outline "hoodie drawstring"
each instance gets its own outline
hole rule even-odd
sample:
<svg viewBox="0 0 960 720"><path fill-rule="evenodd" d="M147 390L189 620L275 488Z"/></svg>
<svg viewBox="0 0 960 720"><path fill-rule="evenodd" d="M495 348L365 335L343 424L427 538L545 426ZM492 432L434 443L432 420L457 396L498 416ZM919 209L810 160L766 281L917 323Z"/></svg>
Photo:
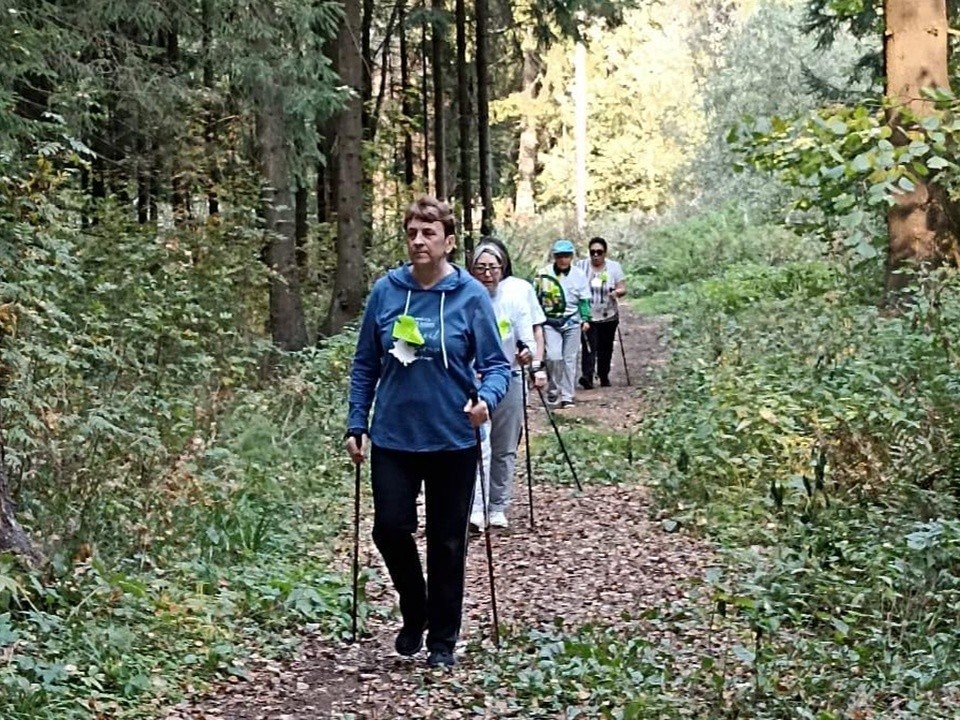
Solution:
<svg viewBox="0 0 960 720"><path fill-rule="evenodd" d="M446 291L442 291L440 305L440 341L445 369L449 369L449 365L445 341L445 334L444 311ZM412 291L408 290L406 302L404 310L404 315L408 315Z"/></svg>
<svg viewBox="0 0 960 720"><path fill-rule="evenodd" d="M444 308L446 291L443 291L441 295L440 306L440 334L441 346L445 369L449 369L447 353L445 342Z"/></svg>

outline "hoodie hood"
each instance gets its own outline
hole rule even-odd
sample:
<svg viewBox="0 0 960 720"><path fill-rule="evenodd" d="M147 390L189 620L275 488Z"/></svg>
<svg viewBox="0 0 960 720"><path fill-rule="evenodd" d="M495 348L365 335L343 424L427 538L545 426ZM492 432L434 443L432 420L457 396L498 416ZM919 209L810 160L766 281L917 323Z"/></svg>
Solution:
<svg viewBox="0 0 960 720"><path fill-rule="evenodd" d="M416 292L450 292L473 280L472 276L458 265L451 265L454 271L443 278L429 289L422 288L413 275L411 263L407 262L400 267L390 271L387 276L391 282L406 290Z"/></svg>

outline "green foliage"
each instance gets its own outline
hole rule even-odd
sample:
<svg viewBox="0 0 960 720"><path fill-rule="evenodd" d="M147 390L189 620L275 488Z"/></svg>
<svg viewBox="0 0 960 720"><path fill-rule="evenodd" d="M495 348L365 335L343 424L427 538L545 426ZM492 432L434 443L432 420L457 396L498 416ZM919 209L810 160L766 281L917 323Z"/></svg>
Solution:
<svg viewBox="0 0 960 720"><path fill-rule="evenodd" d="M606 429L601 430L578 418L565 417L562 413L553 413L562 440L579 479L583 485L610 484L636 481L636 469L633 464L635 459L633 447L633 427L626 421L621 431L611 432ZM534 482L575 484L570 468L554 432L551 428L547 433L531 440L532 466L535 475ZM534 397L531 402L538 404L540 398Z"/></svg>
<svg viewBox="0 0 960 720"><path fill-rule="evenodd" d="M633 294L641 295L654 292L676 290L689 283L712 277L719 269L734 266L775 265L814 257L813 245L794 234L777 226L756 224L745 211L738 207L732 205L700 215L695 215L683 221L650 227L644 233L642 240L626 251L624 261L629 270L629 285Z"/></svg>
<svg viewBox="0 0 960 720"><path fill-rule="evenodd" d="M957 355L960 284L954 275L932 276L919 285L914 306L896 315L877 311L871 277L854 276L835 263L799 259L777 266L758 264L718 265L711 277L688 285L671 300L673 350L660 401L641 426L637 449L654 482L664 518L718 539L727 549L732 571L710 577L717 630L740 639L729 656L704 656L699 683L716 689L714 716L841 718L862 714L878 717L951 717L956 713L957 659L952 629L960 617L960 598L952 553L960 476Z"/></svg>
<svg viewBox="0 0 960 720"><path fill-rule="evenodd" d="M484 694L472 708L475 712L494 711L498 716L536 719L557 718L599 718L625 720L681 717L677 710L686 703L674 694L673 657L669 651L650 642L640 633L628 634L612 629L588 626L566 633L558 629L507 636L505 647L482 668Z"/></svg>
<svg viewBox="0 0 960 720"><path fill-rule="evenodd" d="M0 563L0 635L12 652L0 671L0 714L12 718L152 717L157 706L177 698L187 684L245 672L244 660L252 646L274 655L296 641L290 632L308 624L327 634L344 636L349 630L349 582L328 567L327 547L343 527L335 518L352 476L340 456L332 463L318 447L339 447L344 372L352 346L350 338L343 338L327 348L288 359L269 388L239 390L216 430L182 456L163 484L161 506L138 517L140 549L116 560L57 556L49 576L25 573ZM143 493L127 487L124 496L107 495L104 500L135 512ZM101 529L100 540L121 543Z"/></svg>
<svg viewBox="0 0 960 720"><path fill-rule="evenodd" d="M706 136L687 172L693 176L691 183L696 189L695 204L702 212L714 206L732 203L750 210L751 215L775 213L790 199L790 189L785 183L771 182L770 173L744 168L737 175L730 171L740 158L724 139L724 133L740 124L744 117L787 117L808 112L823 104L825 96L860 95L865 89L861 83L851 83L855 65L869 43L860 41L846 33L838 32L828 47L818 47L811 38L798 31L803 2L763 2L737 22L715 43L710 42L718 30L714 24L694 29L690 41L696 47L705 46L701 52L702 100L710 131Z"/></svg>
<svg viewBox="0 0 960 720"><path fill-rule="evenodd" d="M919 120L900 110L902 126L895 131L887 122L887 111L878 100L857 105L825 107L793 120L775 118L750 122L731 136L752 166L773 173L799 192L794 206L799 212L791 221L836 249L846 248L861 259L873 259L886 241L885 228L881 222L887 208L894 203L898 194L912 191L921 183L936 182L947 189L952 199L957 199L960 176L951 150L960 135L960 121L956 117L957 99L945 90L930 91L940 110Z"/></svg>
<svg viewBox="0 0 960 720"><path fill-rule="evenodd" d="M667 17L665 8L625 11L623 24L614 29L593 29L588 54L591 150L586 164L590 178L588 206L595 208L658 212L672 204L678 169L688 161L703 132L702 118L689 102L696 92L690 55L682 42L683 24L675 17ZM572 43L555 45L545 58L547 69L542 95L556 102L545 107L540 119L543 134L550 138L549 146L542 148L537 160L544 166L537 180L537 202L544 208L572 206L575 150L573 133L574 101L569 92L572 75ZM640 68L656 66L658 72L643 72Z"/></svg>
<svg viewBox="0 0 960 720"><path fill-rule="evenodd" d="M329 563L328 547L341 528L339 509L353 476L339 452L346 376L353 337L338 337L317 350L281 357L251 329L262 325L266 272L259 258L261 236L248 228L245 208L225 209L220 222L160 232L127 222L122 212L104 203L96 223L85 227L65 174L58 172L65 146L49 143L32 162L11 163L0 183L0 337L0 383L5 457L17 496L19 519L43 545L50 566L29 573L0 558L0 643L6 650L0 672L0 717L18 718L150 717L189 686L244 671L243 660L254 646L271 655L290 646L292 631L307 623L332 636L349 629L349 585Z"/></svg>

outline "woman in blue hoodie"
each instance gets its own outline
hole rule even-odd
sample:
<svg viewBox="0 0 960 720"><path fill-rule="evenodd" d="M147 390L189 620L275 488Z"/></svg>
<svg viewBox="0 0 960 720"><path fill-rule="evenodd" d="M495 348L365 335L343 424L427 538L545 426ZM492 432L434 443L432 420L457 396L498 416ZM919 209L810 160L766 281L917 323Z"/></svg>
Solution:
<svg viewBox="0 0 960 720"><path fill-rule="evenodd" d="M498 326L489 295L481 284L447 259L455 243L455 221L448 204L424 196L408 207L404 222L409 262L376 281L367 302L352 368L346 448L355 463L361 463L369 433L374 514L373 539L383 557L398 594L403 624L394 646L401 655L413 655L420 651L427 628L428 666L452 666L461 622L468 520L478 459L475 432L505 395L510 381L510 365L502 350ZM422 483L425 492L427 578L425 582L415 539L417 524L416 500ZM374 416L368 428L370 405Z"/></svg>

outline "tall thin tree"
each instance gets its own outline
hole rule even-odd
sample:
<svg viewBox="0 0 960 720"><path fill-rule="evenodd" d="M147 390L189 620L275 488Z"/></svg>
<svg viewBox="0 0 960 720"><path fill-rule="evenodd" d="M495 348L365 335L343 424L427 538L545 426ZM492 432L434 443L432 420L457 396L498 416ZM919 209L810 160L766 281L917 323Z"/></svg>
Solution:
<svg viewBox="0 0 960 720"><path fill-rule="evenodd" d="M414 116L411 98L410 64L409 49L407 41L407 25L406 0L399 0L399 42L401 110L403 118L403 152L404 184L409 188L414 184L414 162L412 128L414 124Z"/></svg>
<svg viewBox="0 0 960 720"><path fill-rule="evenodd" d="M478 158L478 172L480 196L482 205L481 212L481 233L486 236L493 232L494 209L493 209L491 176L493 171L489 122L489 96L490 82L488 48L489 6L488 0L475 0L475 14L477 97Z"/></svg>
<svg viewBox="0 0 960 720"><path fill-rule="evenodd" d="M471 114L467 56L467 24L465 0L455 0L455 13L457 57L458 123L459 168L458 173L460 196L462 208L462 236L466 258L471 258L473 250L472 187L471 161L472 157L471 149L473 138L471 131Z"/></svg>
<svg viewBox="0 0 960 720"><path fill-rule="evenodd" d="M294 201L286 134L282 85L270 70L259 80L256 93L257 108L256 133L261 175L261 211L266 236L263 256L271 273L269 283L269 323L273 342L282 350L299 350L306 346L307 338L296 257L295 223L293 215ZM259 19L268 28L275 22L270 3L258 7ZM262 56L268 56L265 39L262 44Z"/></svg>
<svg viewBox="0 0 960 720"><path fill-rule="evenodd" d="M444 74L444 62L446 51L446 43L445 36L447 27L444 0L432 0L431 67L432 65L434 144L434 180L436 197L443 199L447 197L446 180L446 146Z"/></svg>
<svg viewBox="0 0 960 720"><path fill-rule="evenodd" d="M362 101L363 83L362 54L356 40L361 30L362 15L361 0L347 0L344 4L344 19L337 37L339 75L344 84L351 92L339 115L337 135L337 233L336 248L337 264L333 290L323 330L327 334L339 332L350 321L356 318L361 311L365 285L364 258L365 237L364 226L365 203L364 176L361 157L363 134Z"/></svg>

